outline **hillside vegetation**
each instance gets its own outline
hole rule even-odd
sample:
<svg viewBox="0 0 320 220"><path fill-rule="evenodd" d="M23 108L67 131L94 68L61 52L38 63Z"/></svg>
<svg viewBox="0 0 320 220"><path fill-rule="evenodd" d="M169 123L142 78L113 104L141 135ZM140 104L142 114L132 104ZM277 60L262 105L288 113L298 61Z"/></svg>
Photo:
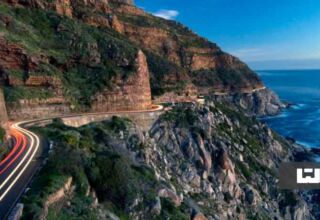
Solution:
<svg viewBox="0 0 320 220"><path fill-rule="evenodd" d="M0 64L0 81L5 81L5 90L7 102L16 102L21 99L46 99L54 97L62 93L66 100L76 107L85 109L90 108L94 96L106 89L115 87L114 78L125 80L129 74L135 74L135 61L138 48L143 49L146 55L151 75L151 87L154 98L169 92L181 93L191 85L197 87L199 91L240 91L261 86L261 80L246 65L236 58L223 52L217 45L195 34L189 29L177 22L164 20L146 13L132 5L119 1L104 1L96 0L91 2L67 0L65 5L61 5L61 1L51 1L33 0L28 3L19 0L14 4L0 3L0 23L1 41L5 49L0 56L8 56L8 50L10 60L4 59ZM29 88L28 79L32 76L38 76L51 77L61 79L55 83L44 85L40 88ZM176 83L178 80L185 83Z"/></svg>
<svg viewBox="0 0 320 220"><path fill-rule="evenodd" d="M308 219L312 217L304 199L296 192L278 190L276 172L281 161L294 159L295 155L304 151L301 147L292 145L253 118L248 118L241 113L223 106L211 104L203 107L195 106L183 106L177 107L163 114L147 133L142 133L137 125L127 119L115 117L104 122L94 123L78 128L66 127L59 119L45 128L36 129L55 143L47 163L33 183L30 190L22 200L25 205L24 219L36 219L40 216L45 216L49 219L119 219L183 219L195 219L206 216L211 219L234 219L239 217L246 219L280 219L286 216L303 216ZM71 176L72 185L59 200L49 203L50 199L60 190Z"/></svg>

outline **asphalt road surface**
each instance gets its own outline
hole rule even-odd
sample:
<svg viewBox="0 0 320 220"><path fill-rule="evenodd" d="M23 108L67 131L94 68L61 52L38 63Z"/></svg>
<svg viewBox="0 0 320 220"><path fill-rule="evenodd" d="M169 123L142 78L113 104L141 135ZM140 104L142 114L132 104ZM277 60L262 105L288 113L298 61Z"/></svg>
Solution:
<svg viewBox="0 0 320 220"><path fill-rule="evenodd" d="M43 160L44 153L47 149L48 144L39 138L41 137L30 131L23 128L29 124L30 126L35 122L40 122L54 118L50 118L48 119L41 119L33 121L13 123L10 127L10 133L14 141L14 145L11 151L0 163L0 220L6 219L28 186L34 175L40 167ZM160 105L154 105L151 109L139 111L124 111L100 113L74 114L76 115L61 116L58 118L65 118L77 116L95 115L104 114L146 112L160 111L164 108Z"/></svg>
<svg viewBox="0 0 320 220"><path fill-rule="evenodd" d="M22 122L11 125L10 130L11 135L14 140L14 145L11 151L6 158L3 159L0 163L0 220L5 220L8 216L10 211L13 209L21 195L22 195L29 183L41 164L40 158L43 152L43 149L40 138L34 133L23 128L24 122Z"/></svg>

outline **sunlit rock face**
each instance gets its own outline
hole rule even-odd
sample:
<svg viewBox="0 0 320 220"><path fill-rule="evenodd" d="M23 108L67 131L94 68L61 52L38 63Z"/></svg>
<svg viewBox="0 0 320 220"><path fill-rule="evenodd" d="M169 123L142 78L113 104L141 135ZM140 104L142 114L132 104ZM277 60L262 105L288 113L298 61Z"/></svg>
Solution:
<svg viewBox="0 0 320 220"><path fill-rule="evenodd" d="M136 73L131 75L127 79L123 80L118 78L113 79L115 85L111 90L107 89L95 97L92 107L92 111L101 111L124 110L143 110L151 108L151 94L149 78L149 72L145 56L142 51L139 51L137 55L136 62Z"/></svg>
<svg viewBox="0 0 320 220"><path fill-rule="evenodd" d="M0 24L11 36L15 26L22 30L26 27L32 26L25 36L21 41L9 41L6 35L0 37L0 70L4 73L2 78L8 86L17 87L26 87L27 91L36 88L45 93L51 93L49 97L43 97L39 100L32 97L21 97L9 106L8 112L14 114L14 118L21 115L18 110L28 108L28 114L34 111L28 107L37 108L37 104L43 108L53 110L50 105L64 105L53 108L57 115L63 108L63 113L69 112L74 106L77 110L84 111L137 110L150 108L151 102L151 91L154 102L175 102L196 101L199 95L210 95L218 92L230 94L243 94L264 86L258 76L244 63L237 58L224 52L219 46L199 36L178 22L165 20L151 15L135 6L133 1L127 0L55 0L51 1L37 0L7 0L8 4L2 3L11 10L25 10L32 14L42 10L44 17L40 18L38 22L48 19L48 11L55 12L56 19L49 18L53 23L48 22L43 24L54 37L60 41L65 41L64 45L56 46L60 43L54 40L44 48L44 43L32 42L36 39L44 40L35 25L20 20L19 15L7 14L0 17ZM70 72L83 69L89 74L95 68L110 66L108 61L112 59L111 70L103 70L97 75L113 75L102 79L98 83L90 79L84 84L98 84L98 89L89 91L91 97L84 97L80 104L75 102L84 96L74 98L72 94L87 93L79 91L71 91L65 76ZM261 114L277 113L280 109L277 100L265 93L258 93L262 95L253 95L239 99L241 107L252 109L254 113ZM134 56L139 49L143 51L144 55ZM71 54L67 52L76 47L76 51ZM109 33L107 37L100 34ZM127 51L133 55L126 56ZM61 52L61 48L69 48ZM103 79L111 83L103 83ZM255 102L259 98L264 101ZM131 69L134 64L137 69Z"/></svg>

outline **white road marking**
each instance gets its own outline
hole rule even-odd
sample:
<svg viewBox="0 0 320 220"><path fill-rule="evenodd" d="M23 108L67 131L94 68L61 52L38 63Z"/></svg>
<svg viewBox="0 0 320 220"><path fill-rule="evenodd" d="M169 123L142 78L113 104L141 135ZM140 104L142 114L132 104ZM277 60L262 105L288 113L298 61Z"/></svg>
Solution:
<svg viewBox="0 0 320 220"><path fill-rule="evenodd" d="M34 146L35 140L36 138L36 143L35 148L31 156L24 167L23 168L18 174L16 177L7 188L0 198L0 203L7 194L13 187L15 183L16 183L23 173L27 168L32 161L34 161L34 157L36 153L38 150L40 143L39 137L33 133L27 130L20 127L19 126L20 124L27 123L25 122L20 122L15 124L11 127L13 127L27 136L31 139L31 143L29 148L26 154L13 171L0 186L1 190L7 183L11 178L18 170L22 165L29 155ZM151 112L158 111L163 109L163 106L159 105L158 104L156 109L139 111L129 111L129 113L142 112ZM90 113L86 115L95 115L102 114L104 113ZM107 114L113 114L113 112L107 112ZM69 116L65 116L61 118L68 117ZM122 113L127 112L125 111L123 112L119 112ZM29 121L27 122L32 122L33 121Z"/></svg>
<svg viewBox="0 0 320 220"><path fill-rule="evenodd" d="M1 184L0 189L4 188L3 187L11 178L17 171L30 154L31 150L33 147L35 142L34 138L35 136L36 142L35 149L26 164L20 172L7 188L0 198L0 201L4 200L3 199L12 188L21 176L32 161L39 147L40 143L40 141L37 135L24 129L18 126L24 122L21 122L14 125L13 126L13 127L29 137L31 140L30 148L29 149L27 153L10 175L7 177L5 181Z"/></svg>

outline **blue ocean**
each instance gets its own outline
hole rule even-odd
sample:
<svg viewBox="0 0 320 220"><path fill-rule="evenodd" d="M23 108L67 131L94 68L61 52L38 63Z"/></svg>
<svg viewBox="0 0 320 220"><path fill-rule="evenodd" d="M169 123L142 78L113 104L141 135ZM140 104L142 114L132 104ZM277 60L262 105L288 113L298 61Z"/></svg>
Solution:
<svg viewBox="0 0 320 220"><path fill-rule="evenodd" d="M320 147L320 70L273 70L271 71L257 71L260 76L263 80L267 87L271 88L273 90L279 95L281 99L294 104L292 107L286 110L280 115L263 119L272 128L283 136L294 138L299 143L309 147Z"/></svg>

